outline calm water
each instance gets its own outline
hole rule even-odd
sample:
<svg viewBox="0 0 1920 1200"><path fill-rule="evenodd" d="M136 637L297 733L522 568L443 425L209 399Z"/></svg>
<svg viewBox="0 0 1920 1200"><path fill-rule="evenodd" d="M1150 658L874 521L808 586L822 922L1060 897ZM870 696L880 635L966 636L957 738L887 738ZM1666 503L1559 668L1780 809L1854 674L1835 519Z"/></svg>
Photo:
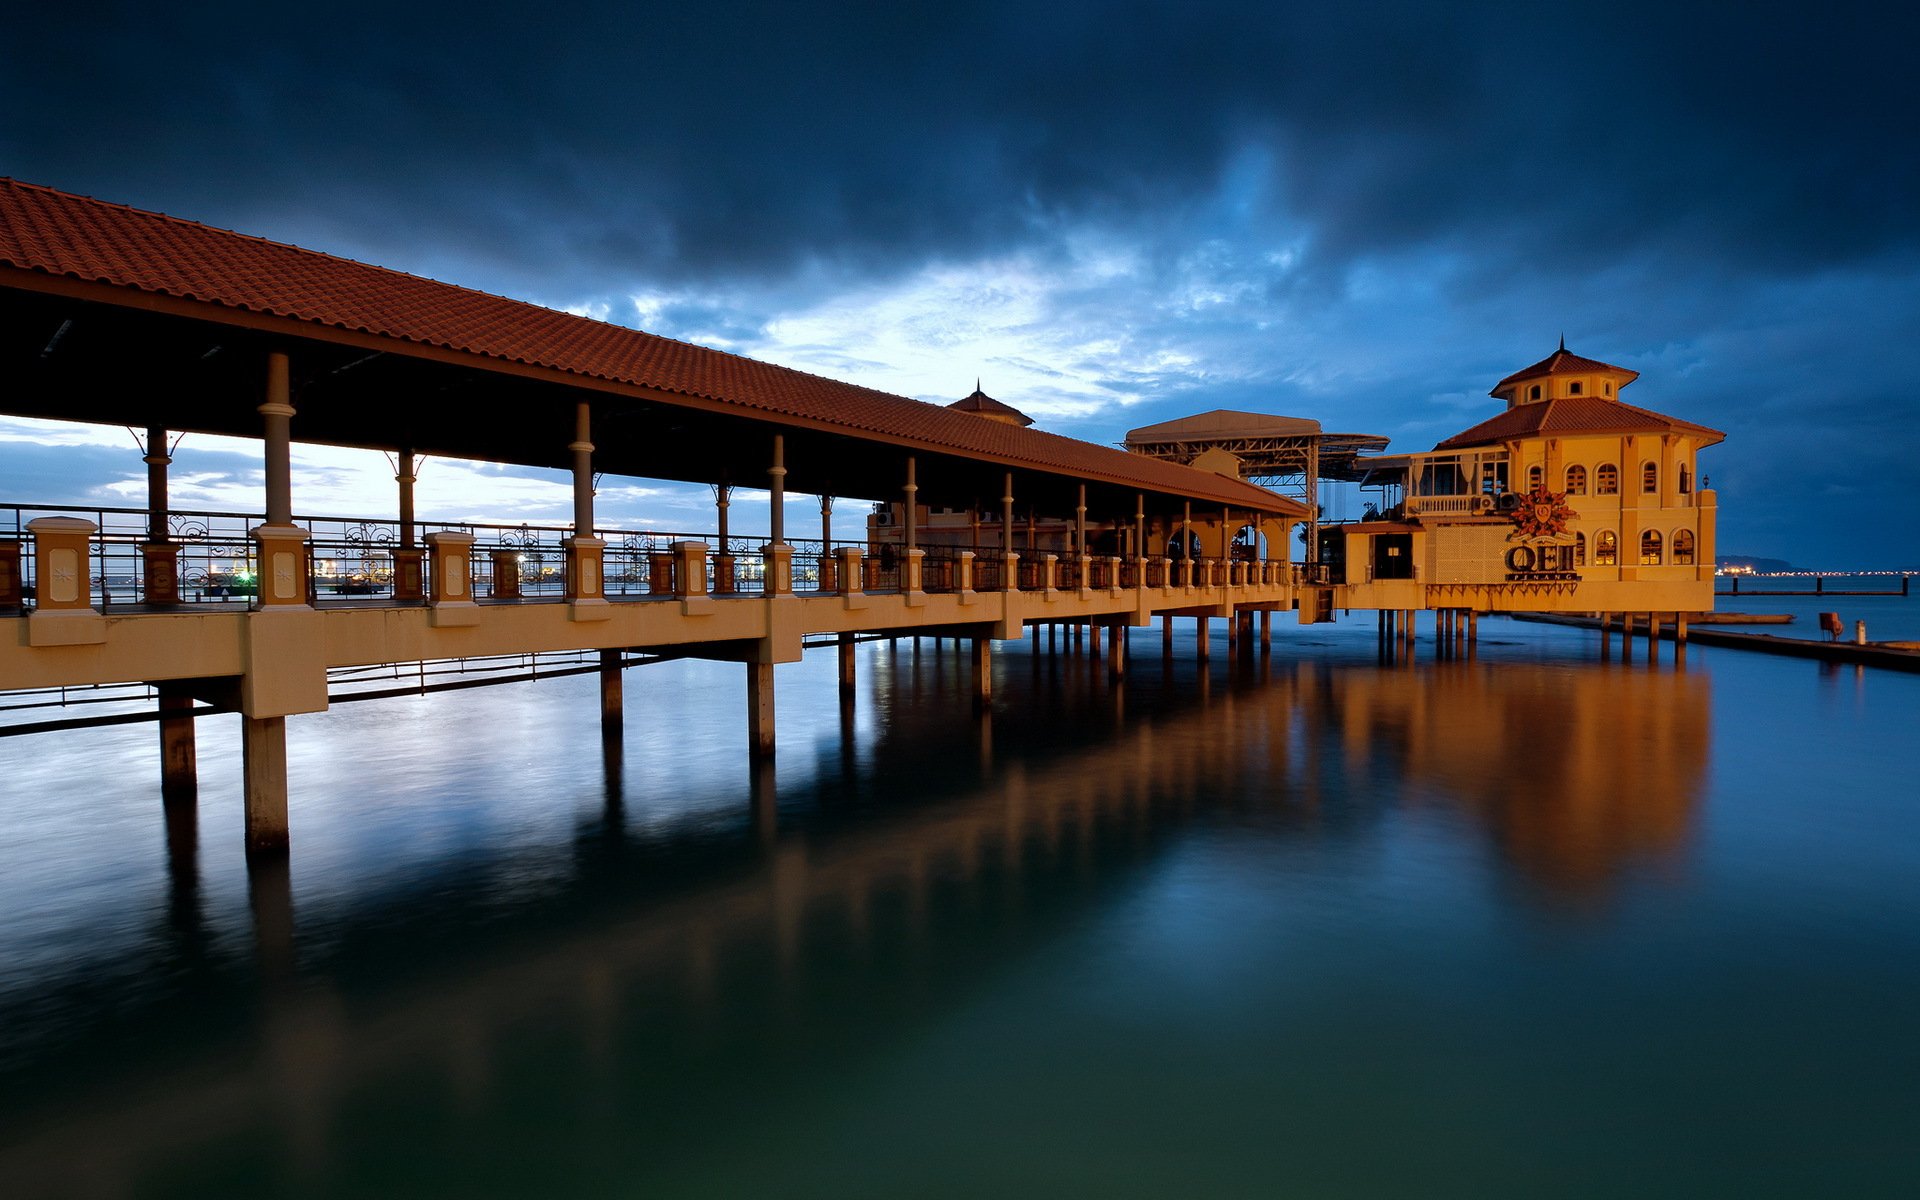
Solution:
<svg viewBox="0 0 1920 1200"><path fill-rule="evenodd" d="M1835 612L1842 618L1847 641L1852 639L1855 621L1866 621L1868 639L1879 641L1920 641L1920 580L1908 596L1886 595L1762 596L1747 593L1764 589L1812 588L1812 581L1797 579L1741 579L1742 594L1717 596L1716 609L1725 612L1793 614L1794 620L1787 626L1754 626L1753 631L1810 639L1823 638L1818 622L1819 612ZM1877 592L1898 591L1900 579L1881 576L1829 579L1826 586L1837 591L1848 588ZM1725 579L1718 581L1722 591L1730 584Z"/></svg>
<svg viewBox="0 0 1920 1200"><path fill-rule="evenodd" d="M351 706L290 721L294 853L289 872L249 879L241 857L236 719L202 722L200 829L168 847L148 726L0 741L0 1194L413 1196L1910 1196L1920 1161L1920 793L1912 776L1920 678L1694 647L1684 668L1596 662L1592 635L1550 626L1485 621L1479 660L1378 666L1370 621L1278 628L1270 661L1193 663L1189 624L1168 667L1156 631L1137 631L1133 675L1117 693L1084 657L998 654L992 715L974 718L957 654L866 647L853 709L837 704L830 653L779 670L780 757L757 776L745 762L741 668L680 662L631 670L624 748L603 755L590 677Z"/></svg>

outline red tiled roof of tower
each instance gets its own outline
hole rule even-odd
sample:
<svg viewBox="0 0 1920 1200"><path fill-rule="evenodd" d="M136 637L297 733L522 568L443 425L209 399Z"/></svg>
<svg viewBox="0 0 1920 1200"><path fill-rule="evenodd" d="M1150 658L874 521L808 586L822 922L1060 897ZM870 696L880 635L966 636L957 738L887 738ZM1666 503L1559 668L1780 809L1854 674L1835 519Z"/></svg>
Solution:
<svg viewBox="0 0 1920 1200"><path fill-rule="evenodd" d="M1022 426L1029 426L1033 423L1030 417L1013 407L987 395L977 387L975 392L964 398L945 406L950 410L1017 421Z"/></svg>
<svg viewBox="0 0 1920 1200"><path fill-rule="evenodd" d="M1627 376L1622 385L1639 377L1637 372L1574 354L1566 350L1563 346L1538 363L1511 374L1500 381L1490 394L1496 396L1515 382L1549 375L1600 372L1616 372Z"/></svg>
<svg viewBox="0 0 1920 1200"><path fill-rule="evenodd" d="M1437 444L1434 451L1488 445L1530 436L1619 432L1674 432L1709 439L1702 444L1712 444L1724 439L1725 434L1709 427L1673 418L1606 397L1596 396L1574 396L1517 405Z"/></svg>
<svg viewBox="0 0 1920 1200"><path fill-rule="evenodd" d="M644 332L216 227L0 177L0 265L342 329L727 404L1054 471L1116 477L1151 490L1198 494L1265 511L1289 511L1295 503L1254 485L1098 445L1013 425Z"/></svg>

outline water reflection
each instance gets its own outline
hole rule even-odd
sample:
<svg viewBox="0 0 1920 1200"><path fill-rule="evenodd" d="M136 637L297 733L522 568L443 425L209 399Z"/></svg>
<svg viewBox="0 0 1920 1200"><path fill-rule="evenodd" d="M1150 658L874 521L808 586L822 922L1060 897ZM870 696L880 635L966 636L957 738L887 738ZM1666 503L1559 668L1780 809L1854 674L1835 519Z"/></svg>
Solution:
<svg viewBox="0 0 1920 1200"><path fill-rule="evenodd" d="M769 1121L829 1063L865 1059L1043 953L1060 931L1117 912L1188 838L1229 829L1251 846L1366 841L1371 827L1441 804L1497 848L1523 898L1594 902L1640 865L1682 863L1708 760L1707 679L1574 664L1452 662L1382 670L1247 655L1205 663L1138 655L1125 682L1108 682L1102 659L1088 652L995 657L995 709L974 713L961 644L911 644L866 655L863 698L840 700L812 746L792 744L746 773L738 828L638 820L664 787L658 763L628 761L644 730L630 713L628 740L603 743L584 708L575 748L598 746L605 805L575 828L564 875L505 901L493 890L512 845L441 860L429 889L293 902L304 857L249 875L250 971L197 953L145 964L133 988L107 996L48 975L68 995L54 1033L18 1050L0 1170L23 1191L202 1189L208 1184L345 1193L524 1191L533 1179L575 1190L644 1179L751 1121ZM169 915L177 945L207 945L192 822L168 819ZM499 1147L513 1147L513 1172L492 1174ZM727 695L709 701L731 721L740 709Z"/></svg>

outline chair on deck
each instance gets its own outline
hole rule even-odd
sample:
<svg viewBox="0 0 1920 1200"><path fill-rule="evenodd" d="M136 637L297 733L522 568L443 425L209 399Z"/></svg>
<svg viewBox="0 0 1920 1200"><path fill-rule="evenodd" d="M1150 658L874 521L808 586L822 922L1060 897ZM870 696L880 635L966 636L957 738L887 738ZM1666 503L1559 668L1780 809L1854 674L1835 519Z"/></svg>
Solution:
<svg viewBox="0 0 1920 1200"><path fill-rule="evenodd" d="M1818 617L1821 630L1829 635L1829 640L1837 640L1843 635L1843 626L1838 614L1834 612L1821 612Z"/></svg>

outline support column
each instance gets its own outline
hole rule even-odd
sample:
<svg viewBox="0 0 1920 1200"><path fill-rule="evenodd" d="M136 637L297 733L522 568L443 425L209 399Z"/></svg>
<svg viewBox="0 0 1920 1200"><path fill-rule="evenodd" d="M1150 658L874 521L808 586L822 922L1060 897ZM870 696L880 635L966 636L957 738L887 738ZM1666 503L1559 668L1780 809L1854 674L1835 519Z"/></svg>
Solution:
<svg viewBox="0 0 1920 1200"><path fill-rule="evenodd" d="M821 529L821 552L817 568L819 573L818 590L822 592L831 592L839 590L839 579L837 575L831 536L831 519L834 497L823 493L820 497Z"/></svg>
<svg viewBox="0 0 1920 1200"><path fill-rule="evenodd" d="M772 757L775 747L775 721L773 665L769 663L747 663L746 667L747 679L749 742L750 755L756 760Z"/></svg>
<svg viewBox="0 0 1920 1200"><path fill-rule="evenodd" d="M1170 657L1173 651L1174 633L1174 618L1172 614L1168 613L1162 615L1162 627L1163 655Z"/></svg>
<svg viewBox="0 0 1920 1200"><path fill-rule="evenodd" d="M284 716L258 718L243 717L244 818L246 851L249 858L283 856L288 852L288 787Z"/></svg>
<svg viewBox="0 0 1920 1200"><path fill-rule="evenodd" d="M1002 568L1003 572L1002 591L1018 591L1017 571L1019 558L1014 552L1013 541L1014 507L1013 472L1004 473L1003 483L1001 533Z"/></svg>
<svg viewBox="0 0 1920 1200"><path fill-rule="evenodd" d="M599 654L600 662L600 683L601 723L603 740L620 741L623 734L623 652L619 649L602 649Z"/></svg>
<svg viewBox="0 0 1920 1200"><path fill-rule="evenodd" d="M985 637L974 637L971 646L973 697L977 708L983 708L990 704L992 693L992 640Z"/></svg>
<svg viewBox="0 0 1920 1200"><path fill-rule="evenodd" d="M170 807L178 803L192 804L197 795L197 758L192 696L175 683L158 684L159 733L161 760L161 781L163 801Z"/></svg>
<svg viewBox="0 0 1920 1200"><path fill-rule="evenodd" d="M1196 638L1197 658L1204 661L1209 655L1210 619L1205 616L1196 618Z"/></svg>
<svg viewBox="0 0 1920 1200"><path fill-rule="evenodd" d="M418 479L414 450L402 447L397 455L395 480L398 488L399 528L398 543L393 552L394 568L393 595L395 602L417 602L424 598L423 553L416 541L415 504L415 485Z"/></svg>
<svg viewBox="0 0 1920 1200"><path fill-rule="evenodd" d="M1107 658L1108 676L1110 681L1118 681L1125 676L1127 652L1129 648L1125 623L1115 622L1109 626L1109 644L1107 650Z"/></svg>
<svg viewBox="0 0 1920 1200"><path fill-rule="evenodd" d="M1660 613L1650 611L1647 615L1647 652L1646 657L1649 666L1657 665L1659 654L1660 630Z"/></svg>
<svg viewBox="0 0 1920 1200"><path fill-rule="evenodd" d="M716 506L717 528L717 549L713 557L714 573L713 592L720 594L731 593L734 589L734 575L735 561L731 548L729 532L729 520L731 483L713 484Z"/></svg>
<svg viewBox="0 0 1920 1200"><path fill-rule="evenodd" d="M568 445L573 461L573 536L564 540L566 595L573 620L603 620L610 616L604 593L603 569L605 541L596 537L594 523L591 424L591 408L588 402L576 402L575 440Z"/></svg>
<svg viewBox="0 0 1920 1200"><path fill-rule="evenodd" d="M853 696L855 688L856 671L855 640L853 633L840 633L837 640L838 672L839 691L843 699Z"/></svg>
<svg viewBox="0 0 1920 1200"><path fill-rule="evenodd" d="M1624 664L1632 660L1634 622L1632 613L1622 612L1621 617L1621 660Z"/></svg>
<svg viewBox="0 0 1920 1200"><path fill-rule="evenodd" d="M904 549L909 552L917 548L917 502L916 461L915 456L909 455L906 459L906 479L903 490L905 500L904 523Z"/></svg>
<svg viewBox="0 0 1920 1200"><path fill-rule="evenodd" d="M1273 614L1271 609L1261 609L1259 615L1261 651L1263 655L1270 654L1272 637L1272 618Z"/></svg>
<svg viewBox="0 0 1920 1200"><path fill-rule="evenodd" d="M178 546L170 541L168 525L168 466L171 460L168 450L167 429L157 425L149 428L145 461L148 465L148 538L141 548L143 564L143 598L147 604L171 605L179 602L178 571Z"/></svg>
<svg viewBox="0 0 1920 1200"><path fill-rule="evenodd" d="M290 397L290 366L287 354L275 351L267 356L267 400L257 408L263 419L263 471L265 483L266 522L250 531L258 546L257 599L261 609L308 606L310 564L306 550L307 532L293 523L291 498L290 423L295 413Z"/></svg>

